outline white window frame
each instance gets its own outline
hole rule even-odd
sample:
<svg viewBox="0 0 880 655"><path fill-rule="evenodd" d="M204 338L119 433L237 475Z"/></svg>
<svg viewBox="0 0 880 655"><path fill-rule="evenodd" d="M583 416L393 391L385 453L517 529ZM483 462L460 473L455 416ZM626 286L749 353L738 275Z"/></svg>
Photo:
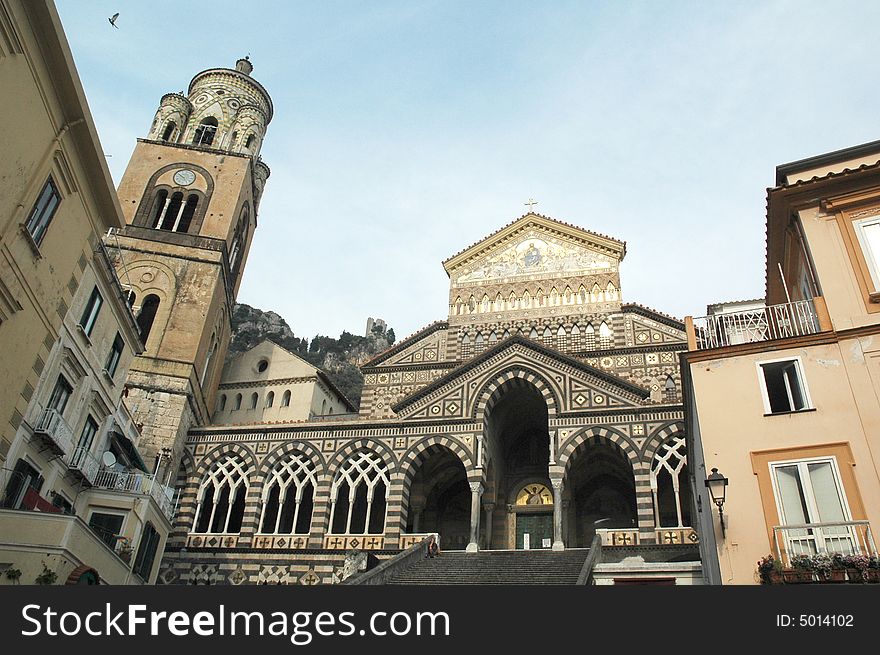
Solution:
<svg viewBox="0 0 880 655"><path fill-rule="evenodd" d="M796 355L769 360L763 360L755 362L761 395L765 411L765 416L803 412L815 409L808 386L802 360L799 355ZM804 397L805 405L802 409L793 409L788 412L773 412L770 403L763 366L764 365L785 362L794 361L795 362L802 393Z"/></svg>
<svg viewBox="0 0 880 655"><path fill-rule="evenodd" d="M833 478L843 506L844 521L852 521L852 515L845 487L840 472L836 456L832 455L827 456L807 457L783 460L772 461L768 463L775 504L780 525L784 526L787 524L782 505L775 469L786 466L797 465L800 469L802 464L805 469L810 463L827 462L831 464ZM805 486L805 493L809 495L808 503L813 506L809 508L811 512L816 510L814 493L811 486L807 493ZM814 529L814 534L810 536L817 545L820 541L824 542L824 537L819 529ZM854 547L854 552L858 552L858 540L850 528L850 537L853 541ZM792 553L791 539L788 535L784 535L787 552ZM802 471L798 470L802 485L804 485ZM817 517L811 517L810 523L814 522L812 519Z"/></svg>
<svg viewBox="0 0 880 655"><path fill-rule="evenodd" d="M871 247L865 234L865 228L872 225L876 225L880 226L880 215L877 215L853 221L853 227L856 234L866 263L870 273L873 286L872 292L877 293L880 289L880 252L875 253Z"/></svg>
<svg viewBox="0 0 880 655"><path fill-rule="evenodd" d="M90 506L86 521L90 531L103 543L107 545L100 536L94 533L94 528L90 525L91 519L95 513L114 516L122 516L123 520L119 529L118 537L124 536L126 527L129 520L129 511L112 508L106 508L98 506ZM114 552L117 552L118 542L116 547L111 547Z"/></svg>

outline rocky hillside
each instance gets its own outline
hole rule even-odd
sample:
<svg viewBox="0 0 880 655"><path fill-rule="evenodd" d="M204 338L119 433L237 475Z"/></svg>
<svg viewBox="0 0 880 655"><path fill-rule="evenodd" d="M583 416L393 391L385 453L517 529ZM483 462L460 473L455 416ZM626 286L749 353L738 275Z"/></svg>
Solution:
<svg viewBox="0 0 880 655"><path fill-rule="evenodd" d="M393 329L376 326L368 337L354 335L345 331L337 338L319 335L310 340L296 337L287 322L277 313L265 311L242 304L236 304L232 317L232 338L227 358L249 349L264 339L268 338L325 371L337 386L358 408L363 384L363 379L358 366L389 347L395 340Z"/></svg>

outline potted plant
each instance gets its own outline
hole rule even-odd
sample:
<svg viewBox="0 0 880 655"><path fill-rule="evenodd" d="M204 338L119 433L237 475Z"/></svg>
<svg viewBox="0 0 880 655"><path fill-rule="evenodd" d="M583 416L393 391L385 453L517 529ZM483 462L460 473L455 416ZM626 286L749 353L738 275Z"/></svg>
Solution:
<svg viewBox="0 0 880 655"><path fill-rule="evenodd" d="M791 558L791 563L793 568L784 570L783 575L785 582L796 584L813 582L813 576L814 566L812 556L803 554L805 555L797 555Z"/></svg>
<svg viewBox="0 0 880 655"><path fill-rule="evenodd" d="M853 583L860 583L864 582L864 572L867 568L869 563L869 558L863 555L848 554L842 557L841 560L846 572L848 582Z"/></svg>
<svg viewBox="0 0 880 655"><path fill-rule="evenodd" d="M4 574L7 579L11 580L13 584L17 584L23 572L17 568L11 567L6 570Z"/></svg>
<svg viewBox="0 0 880 655"><path fill-rule="evenodd" d="M39 585L51 585L55 583L57 579L57 572L50 570L46 565L44 561L42 564L43 570L40 574L36 576L35 583Z"/></svg>
<svg viewBox="0 0 880 655"><path fill-rule="evenodd" d="M880 583L880 558L876 553L869 558L868 565L864 573L865 580L870 583Z"/></svg>
<svg viewBox="0 0 880 655"><path fill-rule="evenodd" d="M761 584L782 584L782 566L780 561L776 559L770 554L757 561L757 570Z"/></svg>
<svg viewBox="0 0 880 655"><path fill-rule="evenodd" d="M812 557L813 569L817 574L820 581L827 582L844 582L846 578L845 569L842 564L842 555L837 555L831 556L826 553L818 553Z"/></svg>

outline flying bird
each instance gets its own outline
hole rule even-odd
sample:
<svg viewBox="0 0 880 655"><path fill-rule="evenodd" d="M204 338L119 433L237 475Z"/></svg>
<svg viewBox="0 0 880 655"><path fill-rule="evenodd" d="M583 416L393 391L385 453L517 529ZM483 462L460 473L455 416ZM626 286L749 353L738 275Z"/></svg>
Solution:
<svg viewBox="0 0 880 655"><path fill-rule="evenodd" d="M108 19L110 23L114 27L118 29L118 26L116 25L116 21L119 16L119 14L117 11L112 17L108 18Z"/></svg>

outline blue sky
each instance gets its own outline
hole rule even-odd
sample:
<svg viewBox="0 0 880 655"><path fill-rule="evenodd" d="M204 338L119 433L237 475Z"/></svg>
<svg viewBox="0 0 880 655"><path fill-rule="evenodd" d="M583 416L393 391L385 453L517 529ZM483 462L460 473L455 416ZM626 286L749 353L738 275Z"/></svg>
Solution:
<svg viewBox="0 0 880 655"><path fill-rule="evenodd" d="M880 138L876 116L880 95L871 48L880 19L880 3L854 2L417 2L369 2L56 0L113 176L118 184L137 138L145 136L163 93L186 89L192 76L205 68L228 66L247 53L276 107L261 154L272 170L238 300L283 315L298 337L363 331L367 316L383 317L400 338L447 314L448 279L440 262L526 212L525 200L538 199L537 212L627 241L627 254L621 269L623 298L679 316L704 314L706 303L763 296L765 188L774 184L776 165ZM106 18L119 11L117 31Z"/></svg>

